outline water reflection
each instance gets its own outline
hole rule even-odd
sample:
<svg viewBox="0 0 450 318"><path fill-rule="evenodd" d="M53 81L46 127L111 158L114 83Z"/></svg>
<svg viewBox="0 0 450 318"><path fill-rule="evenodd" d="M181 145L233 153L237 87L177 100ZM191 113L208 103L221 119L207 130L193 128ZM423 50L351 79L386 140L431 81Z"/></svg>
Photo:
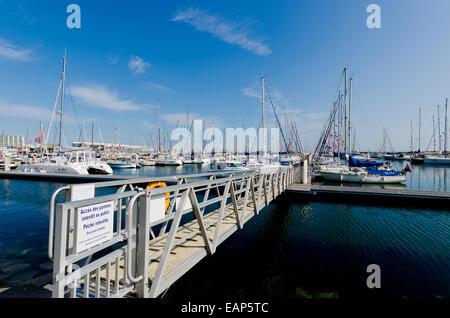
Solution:
<svg viewBox="0 0 450 318"><path fill-rule="evenodd" d="M450 166L446 165L430 165L424 164L422 165L413 165L412 167L413 173L408 176L408 188L412 189L421 190L438 191L442 191L447 192L449 188L449 182L448 177Z"/></svg>

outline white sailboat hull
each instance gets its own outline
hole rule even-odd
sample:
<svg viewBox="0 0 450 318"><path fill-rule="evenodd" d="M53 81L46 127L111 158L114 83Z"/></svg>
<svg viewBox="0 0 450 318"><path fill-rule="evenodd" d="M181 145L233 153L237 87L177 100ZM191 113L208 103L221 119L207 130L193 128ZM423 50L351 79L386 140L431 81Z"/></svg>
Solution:
<svg viewBox="0 0 450 318"><path fill-rule="evenodd" d="M202 164L204 163L202 159L183 159L183 164Z"/></svg>
<svg viewBox="0 0 450 318"><path fill-rule="evenodd" d="M339 172L321 172L320 174L325 180L330 181L342 182L359 183L387 184L400 183L406 181L406 176L402 175L396 176L381 176L377 175L355 174L351 174Z"/></svg>
<svg viewBox="0 0 450 318"><path fill-rule="evenodd" d="M57 173L78 174L87 175L89 173L85 166L78 164L69 164L47 163L40 163L36 164L24 164L19 166L15 171L31 172L36 173Z"/></svg>
<svg viewBox="0 0 450 318"><path fill-rule="evenodd" d="M424 164L433 164L446 165L450 165L450 158L431 157L430 157L426 158L424 158Z"/></svg>
<svg viewBox="0 0 450 318"><path fill-rule="evenodd" d="M153 166L155 165L155 161L141 161L138 163L142 166Z"/></svg>
<svg viewBox="0 0 450 318"><path fill-rule="evenodd" d="M181 160L175 159L164 159L162 160L156 160L155 164L161 166L178 166L183 165L183 162Z"/></svg>
<svg viewBox="0 0 450 318"><path fill-rule="evenodd" d="M108 164L111 168L116 169L132 169L136 168L136 164L135 163L125 162L108 162Z"/></svg>

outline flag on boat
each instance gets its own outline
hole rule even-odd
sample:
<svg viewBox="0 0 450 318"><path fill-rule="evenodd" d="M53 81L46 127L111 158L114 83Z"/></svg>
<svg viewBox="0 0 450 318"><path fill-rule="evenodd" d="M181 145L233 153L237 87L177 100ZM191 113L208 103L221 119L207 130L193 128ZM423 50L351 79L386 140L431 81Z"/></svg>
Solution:
<svg viewBox="0 0 450 318"><path fill-rule="evenodd" d="M407 164L405 168L405 172L409 172L412 173L412 171L410 167L409 168L409 164Z"/></svg>
<svg viewBox="0 0 450 318"><path fill-rule="evenodd" d="M35 138L35 142L37 142L41 143L43 138L44 130L45 129L41 129L39 134L40 135Z"/></svg>

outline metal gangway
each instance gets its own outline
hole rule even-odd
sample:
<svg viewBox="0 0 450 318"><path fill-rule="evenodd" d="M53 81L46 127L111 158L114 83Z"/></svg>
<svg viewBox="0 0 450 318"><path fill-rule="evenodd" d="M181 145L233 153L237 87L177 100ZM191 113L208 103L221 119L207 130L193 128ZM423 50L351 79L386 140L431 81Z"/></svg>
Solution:
<svg viewBox="0 0 450 318"><path fill-rule="evenodd" d="M52 297L59 298L71 297L76 298L158 297L204 257L214 254L218 246L236 231L243 228L244 224L294 183L294 171L292 167L284 167L269 173L258 173L254 171L208 173L154 178L137 177L127 180L113 181L66 186L59 189L53 194L50 205L49 247L48 254L53 263Z"/></svg>

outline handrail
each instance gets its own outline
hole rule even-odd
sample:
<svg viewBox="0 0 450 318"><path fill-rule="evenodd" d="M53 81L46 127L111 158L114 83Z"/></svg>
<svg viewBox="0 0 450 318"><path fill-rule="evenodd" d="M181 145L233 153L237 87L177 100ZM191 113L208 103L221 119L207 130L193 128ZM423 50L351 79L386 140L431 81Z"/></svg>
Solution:
<svg viewBox="0 0 450 318"><path fill-rule="evenodd" d="M134 177L129 179L98 182L93 182L88 184L94 184L96 188L112 187L125 185L132 184L146 183L159 180L176 181L179 179L185 179L203 177L214 175L214 176L228 174L234 177L240 177L234 175L237 171L229 171L225 170L218 172L212 172L196 173L184 175L159 176L148 177L146 176ZM249 170L245 171L241 171L241 175L244 176L255 172L255 170Z"/></svg>
<svg viewBox="0 0 450 318"><path fill-rule="evenodd" d="M214 176L225 174L229 174L234 177L233 175L233 171L224 171L220 172L208 172L197 174L178 175L167 177L141 177L127 180L111 181L93 183L96 188L102 188L106 187L121 186L121 188L116 192L123 192L126 188L126 186L130 186L136 183L144 183L149 182L153 180L167 179L176 179L198 177L209 176L213 175ZM63 186L55 191L51 197L49 217L49 229L48 250L48 254L49 260L53 262L53 241L54 221L54 217L55 203L56 197L61 191L66 190L70 190L70 186ZM243 176L253 173L255 171L242 171Z"/></svg>
<svg viewBox="0 0 450 318"><path fill-rule="evenodd" d="M51 262L52 260L53 262L53 240L54 220L54 208L56 197L61 191L70 189L70 186L65 186L60 188L54 192L51 198L50 206L49 219L49 228L48 249L48 256Z"/></svg>
<svg viewBox="0 0 450 318"><path fill-rule="evenodd" d="M129 236L128 238L132 237L131 236L131 226L133 211L133 207L136 200L141 196L145 194L144 192L141 192L132 197L128 205L126 210L126 214L127 222L126 221L127 232ZM138 276L139 277L134 277L132 272L131 269L131 263L130 265L131 257L131 251L130 242L128 242L127 247L126 258L127 266L127 275L130 281L134 283L136 283L143 279L142 275Z"/></svg>

